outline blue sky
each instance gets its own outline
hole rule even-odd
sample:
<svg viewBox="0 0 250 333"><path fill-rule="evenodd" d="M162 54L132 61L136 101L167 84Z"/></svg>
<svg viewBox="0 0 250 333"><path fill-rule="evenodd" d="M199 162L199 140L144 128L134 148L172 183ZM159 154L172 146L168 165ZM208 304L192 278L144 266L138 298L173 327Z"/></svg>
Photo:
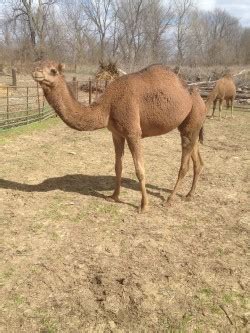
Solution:
<svg viewBox="0 0 250 333"><path fill-rule="evenodd" d="M250 27L250 0L196 0L196 3L200 9L211 10L215 8L225 9L227 11L233 16L237 17L239 20L242 26L246 27Z"/></svg>

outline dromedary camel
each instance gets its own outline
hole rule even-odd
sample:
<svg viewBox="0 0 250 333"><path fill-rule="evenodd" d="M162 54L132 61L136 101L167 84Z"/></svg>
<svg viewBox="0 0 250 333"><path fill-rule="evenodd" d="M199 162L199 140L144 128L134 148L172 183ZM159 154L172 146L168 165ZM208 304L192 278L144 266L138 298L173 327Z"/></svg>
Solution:
<svg viewBox="0 0 250 333"><path fill-rule="evenodd" d="M222 106L223 100L225 100L227 105L227 110L229 107L229 103L231 103L230 108L231 106L231 117L233 117L233 105L236 94L236 87L233 80L232 76L229 74L225 74L222 78L217 81L215 86L209 95L206 102L207 107L209 111L209 109L212 103L213 103L213 110L211 118L215 117L214 116L217 101L219 100L219 117L221 121L221 116Z"/></svg>
<svg viewBox="0 0 250 333"><path fill-rule="evenodd" d="M40 83L47 101L66 124L72 128L81 131L90 131L107 127L112 133L115 150L115 161L116 183L115 189L109 199L119 202L122 170L122 159L124 152L124 145L126 139L133 158L136 174L139 181L142 195L141 204L141 212L148 209L148 198L145 185L145 176L142 143L141 138L164 134L178 127L181 135L182 152L181 165L177 181L173 191L169 197L167 202L171 201L175 195L183 178L189 169L190 156L194 166L194 173L192 186L187 196L191 197L194 193L197 181L203 165L197 141L202 139L202 126L206 116L206 108L205 104L196 90L189 92L184 83L169 69L161 65L152 65L138 72L122 76L111 83L97 102L89 106L84 106L75 99L68 89L62 71L64 66L51 61L45 61L37 65L33 73L33 78Z"/></svg>

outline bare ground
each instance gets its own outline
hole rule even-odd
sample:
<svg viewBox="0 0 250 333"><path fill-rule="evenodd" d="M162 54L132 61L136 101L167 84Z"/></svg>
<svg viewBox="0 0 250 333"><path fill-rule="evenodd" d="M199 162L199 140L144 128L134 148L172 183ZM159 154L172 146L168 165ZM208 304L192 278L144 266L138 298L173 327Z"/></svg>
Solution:
<svg viewBox="0 0 250 333"><path fill-rule="evenodd" d="M175 182L180 161L180 139L177 131L161 137L144 139L147 180L151 206L148 213L141 215L137 213L140 196L131 158L127 148L125 156L123 187L121 197L124 203L116 204L105 201L104 195L111 193L114 181L114 157L111 135L107 130L80 133L67 128L60 120L50 121L39 130L22 130L20 134L0 134L0 175L1 269L1 332L237 332L247 332L249 308L247 301L247 241L248 237L247 172L249 133L249 112L236 112L236 119L206 120L205 145L201 148L206 166L200 180L195 198L189 203L182 196L187 193L191 182L191 169L173 206L169 208L162 206Z"/></svg>

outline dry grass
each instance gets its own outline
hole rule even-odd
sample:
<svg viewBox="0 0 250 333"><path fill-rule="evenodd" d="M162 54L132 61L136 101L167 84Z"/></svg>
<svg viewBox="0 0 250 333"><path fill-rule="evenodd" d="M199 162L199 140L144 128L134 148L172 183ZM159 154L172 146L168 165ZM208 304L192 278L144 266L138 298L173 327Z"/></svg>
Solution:
<svg viewBox="0 0 250 333"><path fill-rule="evenodd" d="M136 210L140 197L130 154L126 150L122 195L123 204L115 204L105 201L103 196L112 192L114 177L113 152L111 136L106 130L82 133L71 130L58 120L48 121L41 131L37 125L0 134L1 149L0 214L2 242L1 251L1 322L2 332L200 332L246 332L248 308L247 299L247 260L246 256L248 235L247 172L249 133L249 113L235 111L236 119L207 120L205 128L205 145L201 148L206 166L198 187L197 194L192 202L186 202L182 197L188 190L191 180L191 171L173 207L166 209L161 205L175 181L180 161L180 142L177 131L161 137L144 139L148 191L150 195L151 209L147 214L139 215Z"/></svg>

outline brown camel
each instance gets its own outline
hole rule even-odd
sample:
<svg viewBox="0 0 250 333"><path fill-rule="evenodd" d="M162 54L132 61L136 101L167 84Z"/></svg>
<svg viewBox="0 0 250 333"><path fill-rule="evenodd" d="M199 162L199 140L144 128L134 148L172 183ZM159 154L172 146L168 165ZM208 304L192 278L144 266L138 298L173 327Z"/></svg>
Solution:
<svg viewBox="0 0 250 333"><path fill-rule="evenodd" d="M169 69L161 65L152 65L138 72L122 76L111 83L97 102L89 106L84 106L75 99L68 89L62 72L63 66L51 61L46 61L38 64L33 73L33 78L40 83L47 101L66 124L72 128L81 131L90 131L107 127L112 133L115 150L115 161L116 183L115 190L109 198L119 203L122 169L122 159L124 152L124 145L126 140L134 161L136 174L139 181L142 194L141 211L145 211L148 206L148 198L145 185L145 176L142 143L141 138L164 134L178 127L181 135L182 152L181 165L177 181L173 191L169 197L168 202L173 199L182 180L188 171L190 158L192 159L194 167L194 173L192 186L187 196L191 197L194 192L203 164L199 151L198 140L202 138L202 126L206 116L206 107L198 92L194 89L190 93L183 82Z"/></svg>
<svg viewBox="0 0 250 333"><path fill-rule="evenodd" d="M230 74L227 74L217 81L215 86L209 95L206 102L207 107L209 111L209 109L212 103L213 103L213 110L211 118L215 117L214 116L217 101L219 101L219 117L221 121L221 116L222 106L223 100L225 100L227 105L227 109L229 108L229 104L230 104L231 110L231 117L233 117L233 105L236 94L236 87L232 77Z"/></svg>

